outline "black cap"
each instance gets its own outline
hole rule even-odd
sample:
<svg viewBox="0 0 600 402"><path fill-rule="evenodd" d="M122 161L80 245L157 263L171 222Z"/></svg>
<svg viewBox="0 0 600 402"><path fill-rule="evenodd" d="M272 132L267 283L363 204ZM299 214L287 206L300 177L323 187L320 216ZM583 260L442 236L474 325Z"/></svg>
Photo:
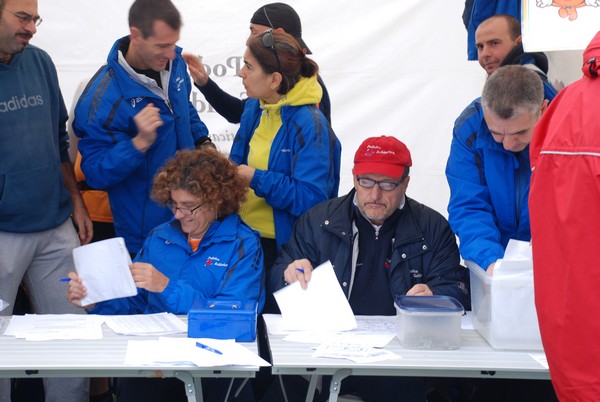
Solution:
<svg viewBox="0 0 600 402"><path fill-rule="evenodd" d="M269 26L275 29L281 28L287 33L293 36L298 42L301 48L306 49L308 55L312 53L302 38L302 31L300 18L293 8L287 4L283 3L270 3L261 7L255 12L250 21L251 23L265 26Z"/></svg>

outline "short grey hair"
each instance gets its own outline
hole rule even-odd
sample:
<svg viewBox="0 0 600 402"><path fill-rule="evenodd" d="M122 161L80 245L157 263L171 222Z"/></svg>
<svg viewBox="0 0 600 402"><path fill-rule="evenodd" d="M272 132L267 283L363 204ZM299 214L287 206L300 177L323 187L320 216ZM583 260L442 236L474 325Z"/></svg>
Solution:
<svg viewBox="0 0 600 402"><path fill-rule="evenodd" d="M523 112L528 111L534 115L539 115L544 99L544 89L542 80L538 73L525 66L519 65L510 65L499 68L488 77L484 86L481 101L483 109L492 112L501 119L510 119Z"/></svg>

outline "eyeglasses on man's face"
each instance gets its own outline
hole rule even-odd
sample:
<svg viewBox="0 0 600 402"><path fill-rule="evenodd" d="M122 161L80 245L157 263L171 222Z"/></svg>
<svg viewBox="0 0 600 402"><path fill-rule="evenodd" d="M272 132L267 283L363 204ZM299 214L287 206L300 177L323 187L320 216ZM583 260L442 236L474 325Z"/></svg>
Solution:
<svg viewBox="0 0 600 402"><path fill-rule="evenodd" d="M22 12L18 12L16 13L10 10L6 9L3 11L7 11L13 15L24 25L29 25L32 21L36 27L40 25L43 21L43 19L39 16L33 16L29 14Z"/></svg>
<svg viewBox="0 0 600 402"><path fill-rule="evenodd" d="M380 190L385 191L392 191L396 189L403 181L402 179L398 182L384 181L378 181L370 179L357 176L356 180L358 184L362 187L367 188L373 188L377 184Z"/></svg>
<svg viewBox="0 0 600 402"><path fill-rule="evenodd" d="M193 208L183 207L178 207L175 203L171 202L168 205L174 215L175 215L178 210L180 211L182 215L186 216L190 216L197 210L201 209L201 207L205 205L205 203L201 203L201 204Z"/></svg>

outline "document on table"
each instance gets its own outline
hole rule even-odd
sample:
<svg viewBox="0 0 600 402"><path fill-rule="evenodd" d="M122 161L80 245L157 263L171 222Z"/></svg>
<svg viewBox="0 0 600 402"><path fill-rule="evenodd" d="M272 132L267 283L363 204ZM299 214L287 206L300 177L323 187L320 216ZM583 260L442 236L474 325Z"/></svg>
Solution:
<svg viewBox="0 0 600 402"><path fill-rule="evenodd" d="M319 345L311 357L314 357L347 359L358 363L368 363L386 360L400 359L400 356L388 350L378 349L364 345L331 343L330 343Z"/></svg>
<svg viewBox="0 0 600 402"><path fill-rule="evenodd" d="M73 256L76 270L87 290L87 295L81 301L84 306L106 300L117 298L133 296L138 293L130 271L131 259L123 238L118 237L92 243L73 249Z"/></svg>
<svg viewBox="0 0 600 402"><path fill-rule="evenodd" d="M233 340L220 340L208 338L176 338L162 337L157 340L129 340L125 361L125 365L195 365L199 367L212 367L233 365L252 366L269 366L271 365L249 349ZM204 347L197 347L198 342Z"/></svg>
<svg viewBox="0 0 600 402"><path fill-rule="evenodd" d="M349 303L340 286L330 261L328 261L315 268L312 272L311 279L306 289L302 289L299 282L297 281L277 291L274 295L282 314L282 327L291 330L336 331L350 330L356 328L357 324Z"/></svg>
<svg viewBox="0 0 600 402"><path fill-rule="evenodd" d="M37 341L63 339L102 339L103 336L101 327L104 320L102 316L82 314L29 314L22 316L18 315L12 316L4 335L13 336L19 338L23 338L29 341Z"/></svg>
<svg viewBox="0 0 600 402"><path fill-rule="evenodd" d="M282 319L280 315L268 314L264 314L263 317L266 321L269 334L274 335L287 335L282 339L285 341L301 343L311 343L315 344L332 343L360 345L371 347L384 348L396 335L396 316L356 316L357 328L347 331L297 331L281 330Z"/></svg>
<svg viewBox="0 0 600 402"><path fill-rule="evenodd" d="M129 315L105 316L105 322L110 329L117 334L130 335L163 335L187 332L187 324L175 315L171 313L162 313L151 314Z"/></svg>

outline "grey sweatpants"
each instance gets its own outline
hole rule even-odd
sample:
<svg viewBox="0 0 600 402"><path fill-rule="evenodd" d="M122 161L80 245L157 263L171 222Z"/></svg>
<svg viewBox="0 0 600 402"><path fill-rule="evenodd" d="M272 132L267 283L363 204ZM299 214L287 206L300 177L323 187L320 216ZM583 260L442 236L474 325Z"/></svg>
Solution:
<svg viewBox="0 0 600 402"><path fill-rule="evenodd" d="M19 284L23 281L34 312L38 314L60 314L64 313L83 314L83 310L71 304L66 297L67 285L57 280L74 270L72 250L80 244L77 234L69 218L63 224L54 229L35 233L22 233L0 232L0 299L11 304L0 315L11 315ZM80 402L87 401L89 397L89 380L85 378L44 378L46 402ZM10 379L0 379L0 402L10 402Z"/></svg>

